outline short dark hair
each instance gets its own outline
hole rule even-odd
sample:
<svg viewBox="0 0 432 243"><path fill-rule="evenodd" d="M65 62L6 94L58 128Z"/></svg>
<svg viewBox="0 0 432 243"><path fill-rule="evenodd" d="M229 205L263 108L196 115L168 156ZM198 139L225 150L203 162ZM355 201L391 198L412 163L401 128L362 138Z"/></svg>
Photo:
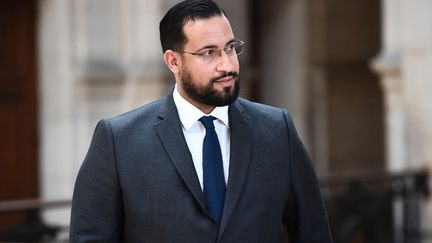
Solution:
<svg viewBox="0 0 432 243"><path fill-rule="evenodd" d="M177 4L170 9L167 12L160 22L159 27L161 44L163 52L169 49L179 51L183 51L183 48L187 41L187 38L183 30L184 25L189 21L193 21L196 19L207 19L214 16L226 16L224 11L212 0L186 0Z"/></svg>

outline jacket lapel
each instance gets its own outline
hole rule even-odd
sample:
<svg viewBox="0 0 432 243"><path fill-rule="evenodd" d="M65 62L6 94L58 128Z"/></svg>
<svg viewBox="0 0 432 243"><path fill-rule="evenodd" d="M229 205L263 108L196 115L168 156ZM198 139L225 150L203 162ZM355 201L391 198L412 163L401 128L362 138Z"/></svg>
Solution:
<svg viewBox="0 0 432 243"><path fill-rule="evenodd" d="M252 133L250 117L245 112L237 100L232 106L231 104L229 111L230 131L231 137L229 178L225 198L224 208L219 232L219 236L221 236L232 214L241 193L246 176L247 176L250 160L252 145Z"/></svg>
<svg viewBox="0 0 432 243"><path fill-rule="evenodd" d="M219 228L219 237L221 236L233 212L242 190L245 179L247 175L249 166L252 146L252 133L250 117L244 111L241 105L236 101L230 106L229 111L231 145L230 148L230 160L229 177L226 192L223 213L220 227ZM179 174L201 207L204 212L206 212L204 198L195 169L192 158L184 137L176 108L171 94L169 94L161 104L160 111L158 115L159 119L155 124L155 128L166 151Z"/></svg>
<svg viewBox="0 0 432 243"><path fill-rule="evenodd" d="M171 94L169 94L162 103L159 114L159 120L156 122L155 127L160 139L164 146L166 151L178 172L181 177L203 210L205 210L203 194L196 173L192 158L184 137L176 108Z"/></svg>

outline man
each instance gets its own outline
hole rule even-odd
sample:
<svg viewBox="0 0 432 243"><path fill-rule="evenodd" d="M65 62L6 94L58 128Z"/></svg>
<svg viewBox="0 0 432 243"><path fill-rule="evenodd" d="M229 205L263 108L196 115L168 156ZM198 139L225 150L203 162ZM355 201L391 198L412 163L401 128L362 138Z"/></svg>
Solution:
<svg viewBox="0 0 432 243"><path fill-rule="evenodd" d="M235 38L229 22L221 9L212 0L188 0L179 3L169 10L160 23L160 35L165 62L175 77L176 87L164 98L125 114L99 122L87 155L79 172L74 192L70 233L71 242L169 242L272 243L276 242L305 243L331 243L326 215L315 173L287 111L251 102L237 97L239 90L239 64L237 56L242 51L243 42Z"/></svg>

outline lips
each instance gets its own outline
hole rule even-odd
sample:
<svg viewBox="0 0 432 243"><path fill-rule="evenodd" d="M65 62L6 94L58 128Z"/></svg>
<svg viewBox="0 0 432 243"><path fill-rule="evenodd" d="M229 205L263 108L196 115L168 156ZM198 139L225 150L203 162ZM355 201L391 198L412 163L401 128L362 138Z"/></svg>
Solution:
<svg viewBox="0 0 432 243"><path fill-rule="evenodd" d="M235 78L232 76L227 76L216 80L215 83L219 84L225 87L230 86L232 86L234 84Z"/></svg>

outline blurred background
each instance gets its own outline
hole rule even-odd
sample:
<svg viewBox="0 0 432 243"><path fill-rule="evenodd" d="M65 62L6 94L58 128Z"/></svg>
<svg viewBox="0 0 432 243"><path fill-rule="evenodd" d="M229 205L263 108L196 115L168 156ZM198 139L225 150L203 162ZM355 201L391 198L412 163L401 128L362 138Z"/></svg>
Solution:
<svg viewBox="0 0 432 243"><path fill-rule="evenodd" d="M226 11L237 38L246 41L246 51L241 56L241 95L252 100L290 109L300 135L314 161L324 194L335 243L417 243L432 242L432 201L429 195L429 174L432 160L432 0L216 0ZM163 62L159 41L158 24L165 12L178 1L172 0L1 0L0 5L0 194L0 241L67 242L71 200L75 178L89 145L97 121L135 108L165 95L175 82Z"/></svg>

